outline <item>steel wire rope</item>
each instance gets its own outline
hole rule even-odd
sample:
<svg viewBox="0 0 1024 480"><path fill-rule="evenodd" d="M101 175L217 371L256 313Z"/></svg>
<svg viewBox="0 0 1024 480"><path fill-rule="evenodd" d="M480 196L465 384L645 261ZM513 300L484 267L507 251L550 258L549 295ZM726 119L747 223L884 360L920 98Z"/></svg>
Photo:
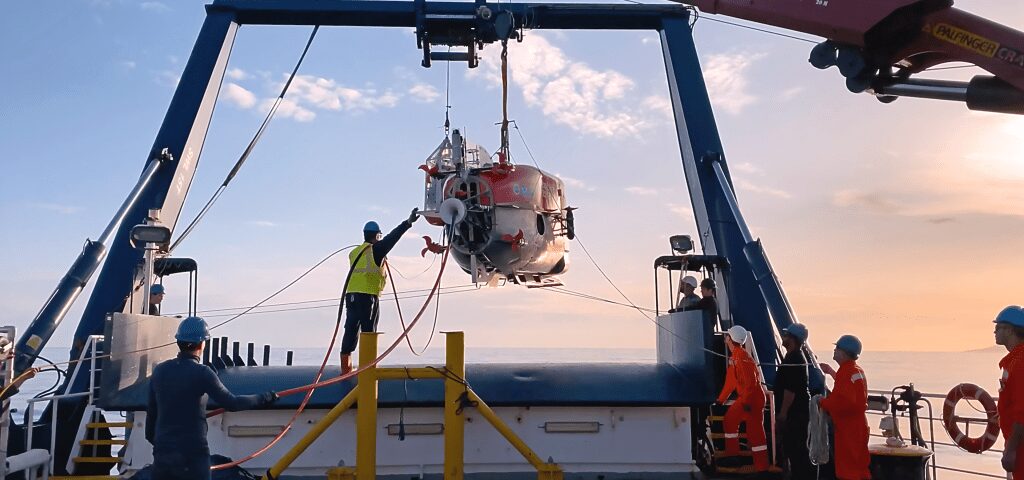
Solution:
<svg viewBox="0 0 1024 480"><path fill-rule="evenodd" d="M247 313L247 315L257 315L277 313L301 311L314 310L329 308L334 308L338 306L338 299L331 299L332 303L324 305L318 305L257 311ZM447 287L447 291L438 291L437 296L472 292L479 289L472 286L463 286L458 290L454 289L458 287ZM410 295L403 295L399 292L401 296L399 298L403 300L428 297L429 292L420 294ZM224 314L204 315L203 318L217 318L231 316L235 314ZM386 297L380 301L392 302L394 298Z"/></svg>
<svg viewBox="0 0 1024 480"><path fill-rule="evenodd" d="M406 338L406 342L411 352L414 356L419 357L428 349L433 340L437 325L439 306L439 297L435 302L435 310L433 322L427 342L421 350L417 352L408 336ZM406 326L394 280L392 279L391 285L397 312L399 317L400 323L405 330ZM386 267L390 274L390 263L385 263ZM442 242L448 243L446 237ZM434 263L432 259L431 265ZM437 259L435 254L434 259ZM447 228L444 230L447 232Z"/></svg>
<svg viewBox="0 0 1024 480"><path fill-rule="evenodd" d="M358 245L350 245L337 250L322 259L299 276L274 293L253 305L243 312L233 316L229 319L210 328L211 331L242 316L278 295L288 288L295 284L325 262L339 253L348 249L356 247ZM59 365L72 365L82 362L96 360L106 358L114 358L113 354L106 354L59 362L52 364L55 367ZM127 355L149 351L170 346L176 345L176 342L169 342L163 344L129 351L121 353L121 355Z"/></svg>
<svg viewBox="0 0 1024 480"><path fill-rule="evenodd" d="M217 201L223 192L239 171L259 141L283 100L305 57L319 29L319 25L315 25L299 58L289 77L283 86L281 91L265 118L235 164L216 191L174 242L169 246L168 253L173 252L178 245L188 236Z"/></svg>
<svg viewBox="0 0 1024 480"><path fill-rule="evenodd" d="M659 328L669 333L673 336L697 347L697 344L690 339L681 336L648 315L645 310L651 311L638 306L634 303L619 289L605 272L601 268L593 257L582 243L577 232L575 240L578 242L586 255L591 262L614 289L628 302L628 306L641 314L653 323ZM706 352L722 358L728 358L728 356L700 345L699 348ZM786 364L786 366L817 366L817 363L809 362L802 364ZM757 365L764 367L766 366L777 367L780 364L758 362ZM593 299L608 302L614 302L600 297L596 297Z"/></svg>
<svg viewBox="0 0 1024 480"><path fill-rule="evenodd" d="M260 308L301 305L326 302L337 302L340 298L334 297L320 299L306 300L299 301L263 304ZM202 310L197 311L197 313L228 312L236 310L243 310L250 307L250 305L245 305L234 307L226 307ZM415 293L430 292L428 288L399 291L399 295L407 295ZM450 290L459 288L472 287L474 284L462 284L446 287L442 286L439 290ZM188 312L176 312L167 314L167 316L178 316L186 314ZM336 306L334 303L330 305L316 306L309 308L322 308ZM205 317L215 317L219 315L202 315ZM414 296L404 296L401 298L417 298ZM228 313L219 316L229 316L234 314ZM288 311L288 309L282 309L281 311ZM251 312L251 314L258 313L263 312Z"/></svg>
<svg viewBox="0 0 1024 480"><path fill-rule="evenodd" d="M322 381L318 380L313 383L277 392L278 396L282 397L304 392L309 392L298 410L289 423L289 427L286 428L264 447L242 459L211 467L212 471L233 467L257 457L271 448L282 439L301 411L305 407L305 403L315 389L344 381L357 375L368 369L373 368L394 351L398 346L408 335L412 329L420 319L430 301L429 297L408 326L386 350L367 365L360 365L357 369L334 378ZM441 267L431 292L432 296L436 292L444 272L450 247L445 249L441 262ZM225 409L218 409L208 413L207 418L222 414Z"/></svg>
<svg viewBox="0 0 1024 480"><path fill-rule="evenodd" d="M290 431L298 417L305 409L316 388L308 389L303 399L284 428L268 444L239 460L211 466L211 471L221 470L237 466L260 455L272 447ZM319 382L321 378L332 353L339 332L341 328L345 303L341 302L338 307L338 311L332 336L322 362L313 381L314 384ZM365 253L369 250L372 258L372 245L368 244L362 248L351 262L342 289L342 295L346 293L356 266ZM217 413L211 413L206 416L211 417Z"/></svg>
<svg viewBox="0 0 1024 480"><path fill-rule="evenodd" d="M759 32L808 43L815 44L821 43L814 40L756 27L714 18L701 15L700 11L694 7L686 7L695 15L691 26L694 26L699 19L705 19L710 21L747 29ZM921 71L935 71L954 70L968 68L982 68L977 65L971 64L969 65L962 65L938 67L939 66L927 68ZM623 0L632 3L642 4L633 0Z"/></svg>

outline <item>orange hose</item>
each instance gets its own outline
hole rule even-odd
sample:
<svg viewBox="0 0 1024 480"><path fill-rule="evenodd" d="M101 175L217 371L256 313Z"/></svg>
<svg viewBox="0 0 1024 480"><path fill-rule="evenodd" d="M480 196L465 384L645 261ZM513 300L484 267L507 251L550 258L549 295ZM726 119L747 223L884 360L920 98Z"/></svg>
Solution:
<svg viewBox="0 0 1024 480"><path fill-rule="evenodd" d="M264 453L278 443L291 428L297 418L304 410L315 389L347 380L370 368L374 367L397 348L400 343L406 338L412 329L420 319L438 290L445 267L450 247L444 251L438 275L432 288L426 300L415 317L396 340L380 355L371 363L350 372L328 380L319 381L331 355L340 324L340 321L336 325L334 335L329 349L315 379L314 383L277 392L278 396L287 396L303 392L307 392L305 397L296 411L281 432L265 446L241 459L227 463L212 466L210 470L220 470L234 467L255 458ZM218 409L210 412L206 417L209 418L223 413L225 409Z"/></svg>

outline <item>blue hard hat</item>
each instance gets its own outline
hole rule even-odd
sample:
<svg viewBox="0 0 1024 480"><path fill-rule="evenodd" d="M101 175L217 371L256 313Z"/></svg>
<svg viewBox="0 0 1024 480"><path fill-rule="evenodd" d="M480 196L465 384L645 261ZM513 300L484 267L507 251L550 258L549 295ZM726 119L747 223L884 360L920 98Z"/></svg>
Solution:
<svg viewBox="0 0 1024 480"><path fill-rule="evenodd" d="M782 333L785 335L790 335L797 339L801 342L805 342L808 337L808 332L807 328L803 324L797 323L793 323L785 328Z"/></svg>
<svg viewBox="0 0 1024 480"><path fill-rule="evenodd" d="M369 233L380 233L381 230L378 224L374 221L368 221L364 226L363 231Z"/></svg>
<svg viewBox="0 0 1024 480"><path fill-rule="evenodd" d="M839 338L835 344L836 347L854 356L859 356L862 351L862 343L855 335L844 335Z"/></svg>
<svg viewBox="0 0 1024 480"><path fill-rule="evenodd" d="M161 284L154 284L151 286L150 293L152 295L156 295L163 294L165 293L165 289L163 285Z"/></svg>
<svg viewBox="0 0 1024 480"><path fill-rule="evenodd" d="M198 343L208 340L210 336L209 330L206 321L200 317L193 316L185 319L180 323L174 338L179 342Z"/></svg>
<svg viewBox="0 0 1024 480"><path fill-rule="evenodd" d="M1003 309L997 316L993 322L996 323L1006 323L1018 327L1024 327L1024 310L1021 306L1012 305Z"/></svg>

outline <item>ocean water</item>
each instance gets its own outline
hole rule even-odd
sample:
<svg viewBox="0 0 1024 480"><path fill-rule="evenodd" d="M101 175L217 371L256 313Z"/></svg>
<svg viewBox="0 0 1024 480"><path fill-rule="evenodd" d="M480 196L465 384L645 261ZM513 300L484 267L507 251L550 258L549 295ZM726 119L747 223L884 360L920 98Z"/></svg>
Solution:
<svg viewBox="0 0 1024 480"><path fill-rule="evenodd" d="M960 383L975 383L995 396L998 389L998 361L1005 352L995 348L966 352L866 352L859 361L865 371L870 389L888 391L897 386L912 384L921 392L944 395ZM624 363L655 362L654 349L603 349L577 348L555 349L519 348L466 348L466 361L470 363L518 363L619 362ZM954 447L937 445L935 449L937 464L946 467L978 471L1005 478L999 464L999 454L992 452L980 455L971 454ZM444 352L439 348L429 349L420 356L413 355L407 346L401 345L383 364L443 364ZM24 413L27 399L53 385L54 378L51 373L43 373L25 385L19 395L12 400L12 408ZM316 348L295 348L293 362L297 365L318 365L323 361L325 350ZM963 480L985 478L951 471L939 470L937 478L943 480ZM936 442L951 443L939 420L933 425ZM983 416L971 408L980 408L980 405L967 405L962 402L957 414L964 416ZM284 365L286 349L274 350L271 361L275 365ZM931 399L936 419L942 416L943 399ZM874 433L878 433L879 416L871 415L868 419ZM929 426L926 421L922 426L925 437L929 439ZM337 362L338 354L334 351L328 360L333 364ZM36 404L37 416L45 404ZM904 424L902 431L909 437L909 428ZM994 448L1001 449L1001 441ZM881 442L876 437L872 442Z"/></svg>

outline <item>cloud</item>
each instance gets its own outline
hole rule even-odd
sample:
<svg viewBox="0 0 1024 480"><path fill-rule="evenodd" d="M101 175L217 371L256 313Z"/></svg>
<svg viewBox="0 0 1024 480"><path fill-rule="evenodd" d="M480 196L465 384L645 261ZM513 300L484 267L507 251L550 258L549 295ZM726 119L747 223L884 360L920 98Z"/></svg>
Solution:
<svg viewBox="0 0 1024 480"><path fill-rule="evenodd" d="M156 73L156 82L161 85L169 86L175 89L180 81L180 73L178 72L167 70L163 70Z"/></svg>
<svg viewBox="0 0 1024 480"><path fill-rule="evenodd" d="M166 4L156 1L147 1L142 3L138 5L142 10L151 12L162 13L172 11Z"/></svg>
<svg viewBox="0 0 1024 480"><path fill-rule="evenodd" d="M512 85L519 88L527 106L540 109L547 117L578 132L603 137L637 133L645 123L641 117L631 112L627 103L623 101L626 93L634 88L634 80L614 70L597 70L582 62L572 60L559 48L550 43L546 37L534 32L521 43L516 43L509 50L509 68ZM472 77L481 77L492 85L500 85L500 48L484 49L481 61L481 72L471 71L467 74Z"/></svg>
<svg viewBox="0 0 1024 480"><path fill-rule="evenodd" d="M753 174L760 174L764 171L759 167L748 162L744 162L742 163L734 164L730 164L729 167L730 172L734 173Z"/></svg>
<svg viewBox="0 0 1024 480"><path fill-rule="evenodd" d="M674 120L674 115L671 102L667 96L661 95L652 95L644 98L641 104L645 110L652 112L669 120Z"/></svg>
<svg viewBox="0 0 1024 480"><path fill-rule="evenodd" d="M560 178L564 183L567 186L577 190L592 191L598 190L597 188L581 180L575 178L563 176L559 173L555 173L555 176Z"/></svg>
<svg viewBox="0 0 1024 480"><path fill-rule="evenodd" d="M635 195L646 196L652 196L657 194L659 190L651 188L636 186L625 187L624 191Z"/></svg>
<svg viewBox="0 0 1024 480"><path fill-rule="evenodd" d="M77 206L67 205L52 203L33 203L28 206L35 208L55 212L64 215L73 215L83 210L83 207Z"/></svg>
<svg viewBox="0 0 1024 480"><path fill-rule="evenodd" d="M954 222L957 220L953 217L937 217L935 218L930 218L926 220L928 223L935 224L942 224Z"/></svg>
<svg viewBox="0 0 1024 480"><path fill-rule="evenodd" d="M688 205L669 203L667 206L671 212L688 219L692 219L694 215L692 208Z"/></svg>
<svg viewBox="0 0 1024 480"><path fill-rule="evenodd" d="M784 101L788 101L793 99L797 97L798 95L804 91L804 87L794 87L789 89L785 90L779 94L779 98Z"/></svg>
<svg viewBox="0 0 1024 480"><path fill-rule="evenodd" d="M755 193L762 194L784 199L792 198L792 194L783 190L756 184L740 179L735 179L734 183L738 188Z"/></svg>
<svg viewBox="0 0 1024 480"><path fill-rule="evenodd" d="M846 189L835 193L832 200L834 205L842 207L853 207L869 211L875 213L898 213L900 210L900 203L894 199L889 197L883 193L877 192L869 192L853 189Z"/></svg>
<svg viewBox="0 0 1024 480"><path fill-rule="evenodd" d="M256 105L257 101L256 95L235 83L228 83L224 90L223 97L229 102L241 108L246 109L251 108Z"/></svg>
<svg viewBox="0 0 1024 480"><path fill-rule="evenodd" d="M732 114L739 114L748 106L754 103L758 99L749 90L749 81L745 75L748 68L755 62L766 55L758 53L730 53L710 55L704 62L704 76L710 98L715 107Z"/></svg>
<svg viewBox="0 0 1024 480"><path fill-rule="evenodd" d="M295 101L286 98L281 101L276 114L284 118L291 118L299 122L309 122L315 119L316 113L297 104ZM272 107L276 99L270 98L262 101L260 107L262 111L269 111Z"/></svg>
<svg viewBox="0 0 1024 480"><path fill-rule="evenodd" d="M235 80L243 80L247 79L251 77L248 73L243 70L239 68L231 68L226 72L226 76L230 79Z"/></svg>
<svg viewBox="0 0 1024 480"><path fill-rule="evenodd" d="M371 212L383 214L389 214L391 211L391 209L378 205L371 205L366 207L367 210Z"/></svg>
<svg viewBox="0 0 1024 480"><path fill-rule="evenodd" d="M430 85L424 84L417 84L409 89L408 93L413 100L420 103L430 103L437 99L440 95L440 94L436 88Z"/></svg>
<svg viewBox="0 0 1024 480"><path fill-rule="evenodd" d="M923 217L927 220L981 215L1024 217L1024 164L1021 163L1019 145L1024 144L1024 117L978 117L953 140L927 153L915 152L896 152L900 162L887 162L879 167L876 183L870 190L850 189L841 190L834 195L833 202L837 206L861 209L871 213Z"/></svg>
<svg viewBox="0 0 1024 480"><path fill-rule="evenodd" d="M265 228L271 228L280 226L279 224L271 221L265 220L255 220L246 222L247 225Z"/></svg>
<svg viewBox="0 0 1024 480"><path fill-rule="evenodd" d="M362 112L394 107L398 104L400 97L389 90L380 92L373 88L360 89L340 85L334 79L307 75L299 75L294 78L286 95L278 107L277 115L301 122L310 122L316 118L316 110ZM257 95L237 83L231 82L224 89L224 96L231 103L243 109L256 107L265 112L269 111L277 100L276 96L258 100ZM240 69L231 69L226 74L227 78L238 79L251 78L250 74ZM271 90L279 92L284 82L271 86Z"/></svg>
<svg viewBox="0 0 1024 480"><path fill-rule="evenodd" d="M127 70L131 70L136 68L137 65L135 61L127 60L123 61L118 62L118 65L123 68Z"/></svg>
<svg viewBox="0 0 1024 480"><path fill-rule="evenodd" d="M341 85L333 79L307 75L298 75L293 80L286 97L294 101L298 105L325 110L359 112L393 107L398 104L399 97L390 91L380 92L373 88L359 89Z"/></svg>

